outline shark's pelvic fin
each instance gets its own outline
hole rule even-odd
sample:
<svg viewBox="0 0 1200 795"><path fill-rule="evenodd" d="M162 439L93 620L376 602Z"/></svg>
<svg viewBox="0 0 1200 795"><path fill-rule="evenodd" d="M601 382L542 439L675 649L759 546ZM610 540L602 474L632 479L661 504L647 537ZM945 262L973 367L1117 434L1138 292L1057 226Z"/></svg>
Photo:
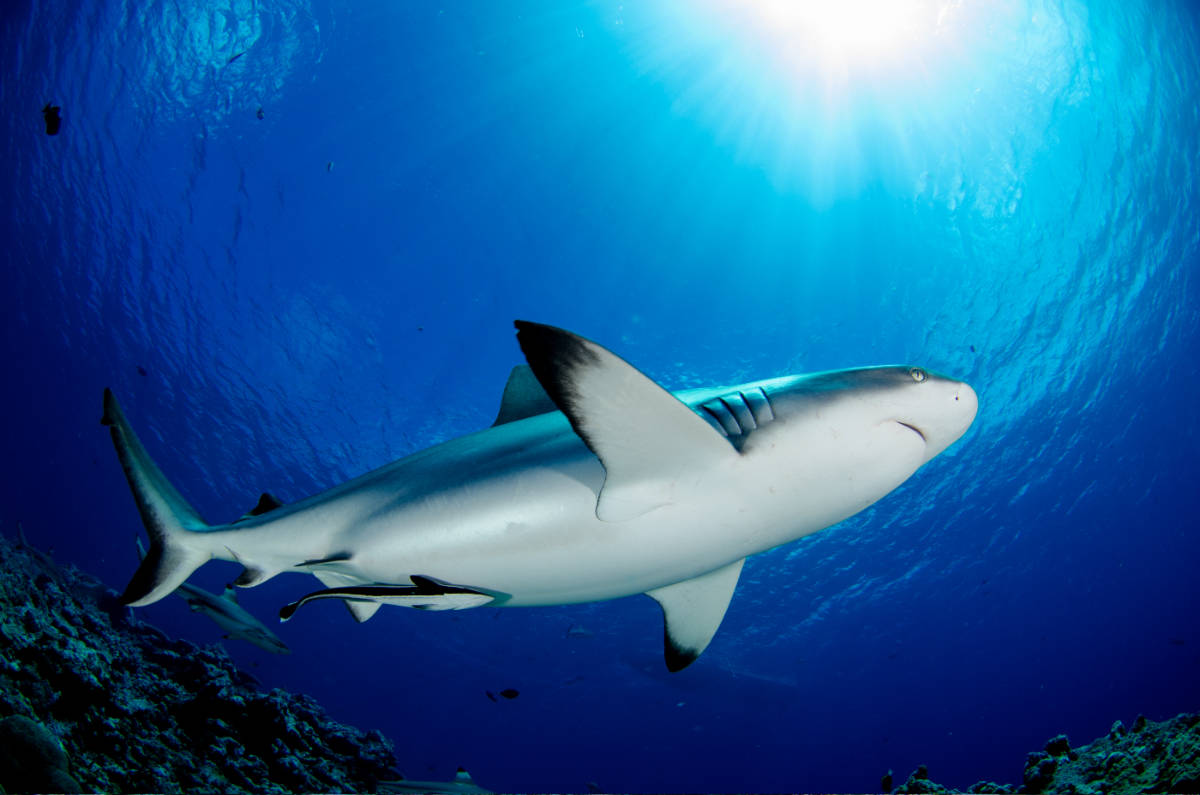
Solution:
<svg viewBox="0 0 1200 795"><path fill-rule="evenodd" d="M116 399L109 388L104 390L102 424L109 426L115 448L149 536L150 548L120 599L125 605L138 606L150 604L168 595L187 579L195 569L211 558L211 553L189 531L203 531L209 526L168 481L150 457L126 420Z"/></svg>
<svg viewBox="0 0 1200 795"><path fill-rule="evenodd" d="M664 648L666 665L671 672L679 671L691 664L705 650L721 624L737 583L745 560L741 559L704 575L646 592L660 604L664 615Z"/></svg>
<svg viewBox="0 0 1200 795"><path fill-rule="evenodd" d="M516 365L511 371L504 390L498 415L492 425L496 426L557 410L557 406L542 387L529 365Z"/></svg>
<svg viewBox="0 0 1200 795"><path fill-rule="evenodd" d="M366 584L356 578L335 572L321 571L313 571L314 576L328 589ZM382 602L373 602L345 600L344 603L351 614L358 623L362 623L372 618L381 606Z"/></svg>
<svg viewBox="0 0 1200 795"><path fill-rule="evenodd" d="M687 406L633 366L601 346L562 329L524 321L516 321L518 341L536 377L581 438L603 464L606 474L595 512L602 521L621 521L633 518L673 501L676 483L698 469L739 455L729 441Z"/></svg>

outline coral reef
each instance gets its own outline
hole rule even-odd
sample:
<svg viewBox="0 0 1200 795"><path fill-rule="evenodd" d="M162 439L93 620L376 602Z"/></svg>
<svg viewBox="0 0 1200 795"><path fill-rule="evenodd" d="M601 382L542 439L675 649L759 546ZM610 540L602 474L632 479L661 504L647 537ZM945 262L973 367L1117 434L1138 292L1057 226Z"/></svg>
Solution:
<svg viewBox="0 0 1200 795"><path fill-rule="evenodd" d="M1107 735L1079 748L1072 748L1066 735L1058 735L1047 742L1043 750L1028 754L1023 774L1023 783L1018 787L984 781L972 785L965 792L1038 793L1075 793L1079 795L1106 795L1110 793L1200 793L1200 713L1179 715L1166 721L1153 722L1139 716L1131 728L1126 729L1120 721L1115 722ZM923 764L894 792L899 793L950 793L959 792L931 781ZM890 784L890 770L884 789Z"/></svg>
<svg viewBox="0 0 1200 795"><path fill-rule="evenodd" d="M281 793L285 792L374 791L380 781L399 779L390 743L379 732L365 732L331 721L312 699L276 690L263 692L254 678L238 670L220 647L202 647L169 638L155 628L132 617L103 584L75 570L61 570L43 553L0 537L0 688L0 792L48 791Z"/></svg>

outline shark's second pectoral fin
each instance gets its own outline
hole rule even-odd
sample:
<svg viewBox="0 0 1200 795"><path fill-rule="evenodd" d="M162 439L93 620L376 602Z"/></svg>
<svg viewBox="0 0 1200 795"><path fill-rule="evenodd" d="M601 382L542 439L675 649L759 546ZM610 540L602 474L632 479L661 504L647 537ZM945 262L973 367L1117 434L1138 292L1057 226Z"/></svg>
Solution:
<svg viewBox="0 0 1200 795"><path fill-rule="evenodd" d="M331 588L311 593L280 609L280 621L287 621L302 606L311 601L326 599L340 599L347 603L359 603L377 606L387 604L434 611L467 609L489 603L495 599L495 595L472 589L443 583L428 577L412 575L412 585L374 584Z"/></svg>
<svg viewBox="0 0 1200 795"><path fill-rule="evenodd" d="M736 586L745 559L741 559L704 575L646 592L660 604L664 615L664 648L666 665L672 673L681 670L696 660L709 644L721 624Z"/></svg>
<svg viewBox="0 0 1200 795"><path fill-rule="evenodd" d="M594 342L554 327L517 320L518 342L540 383L586 445L597 455L605 469L605 480L597 504L596 516L605 521L627 521L675 500L677 489L697 472L739 455L729 441L686 405L627 362Z"/></svg>

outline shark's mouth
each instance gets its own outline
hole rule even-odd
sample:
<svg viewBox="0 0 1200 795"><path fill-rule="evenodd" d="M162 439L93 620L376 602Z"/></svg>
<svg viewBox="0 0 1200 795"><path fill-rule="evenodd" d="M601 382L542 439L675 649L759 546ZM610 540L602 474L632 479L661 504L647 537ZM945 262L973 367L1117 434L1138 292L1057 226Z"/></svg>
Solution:
<svg viewBox="0 0 1200 795"><path fill-rule="evenodd" d="M901 421L896 421L897 424L908 429L920 437L923 443L927 443L926 438L921 430L915 426Z"/></svg>

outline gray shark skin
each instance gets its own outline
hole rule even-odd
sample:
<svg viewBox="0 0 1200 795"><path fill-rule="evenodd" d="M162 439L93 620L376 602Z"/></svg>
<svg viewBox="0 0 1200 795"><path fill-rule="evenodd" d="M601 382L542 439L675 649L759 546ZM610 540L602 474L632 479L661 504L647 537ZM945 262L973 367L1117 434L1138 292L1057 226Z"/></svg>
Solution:
<svg viewBox="0 0 1200 795"><path fill-rule="evenodd" d="M340 599L361 622L385 603L431 610L548 605L604 600L645 592L661 605L665 622L665 654L668 670L682 670L708 646L726 612L745 558L837 524L882 498L966 433L979 408L976 393L965 383L913 366L884 366L788 376L730 386L670 393L621 358L590 340L552 326L516 321L517 338L529 366L514 368L494 426L413 454L312 497L222 525L209 525L178 493L150 458L107 389L103 416L150 538L151 548L123 594L124 603L141 607L165 597L207 560L237 561L245 567L235 584L250 587L283 572L313 573L326 588L284 608L285 618L309 600Z"/></svg>

